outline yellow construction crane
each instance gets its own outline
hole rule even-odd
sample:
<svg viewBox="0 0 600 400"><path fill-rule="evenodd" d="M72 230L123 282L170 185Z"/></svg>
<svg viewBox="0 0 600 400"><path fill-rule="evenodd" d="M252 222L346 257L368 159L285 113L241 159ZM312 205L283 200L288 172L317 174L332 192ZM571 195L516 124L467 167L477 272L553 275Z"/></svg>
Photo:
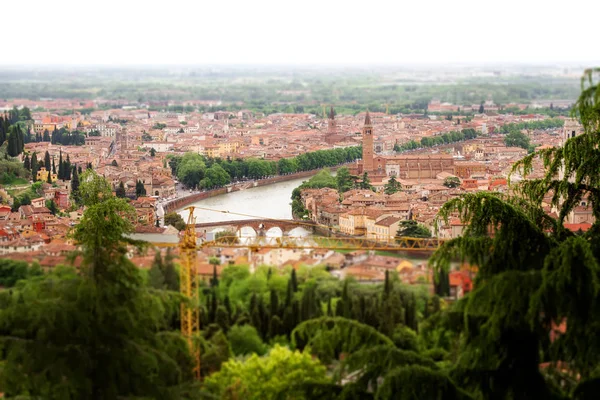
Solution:
<svg viewBox="0 0 600 400"><path fill-rule="evenodd" d="M388 103L384 104L384 105L386 109L385 113L387 114L385 115L389 115L389 104Z"/></svg>
<svg viewBox="0 0 600 400"><path fill-rule="evenodd" d="M242 242L238 236L223 236L212 241L206 242L200 246L205 247L238 248L247 248L255 252L261 249L276 249L280 248L297 249L309 249L318 250L322 249L335 250L363 250L386 251L428 252L437 250L443 242L443 239L431 238L420 238L404 237L387 240L373 240L365 238L311 237L313 236L297 237L292 237L288 236L280 237L266 237L262 236L250 237L244 237Z"/></svg>
<svg viewBox="0 0 600 400"><path fill-rule="evenodd" d="M182 295L186 297L187 301L182 303L180 307L181 315L181 331L188 343L192 355L195 361L194 373L197 379L200 379L200 348L194 344L194 337L199 331L199 310L198 277L196 263L197 241L195 226L194 207L192 206L185 209L189 212L186 227L179 244L180 254L180 291Z"/></svg>
<svg viewBox="0 0 600 400"><path fill-rule="evenodd" d="M327 117L326 111L327 105L325 104L321 104L322 108L323 119L326 119Z"/></svg>

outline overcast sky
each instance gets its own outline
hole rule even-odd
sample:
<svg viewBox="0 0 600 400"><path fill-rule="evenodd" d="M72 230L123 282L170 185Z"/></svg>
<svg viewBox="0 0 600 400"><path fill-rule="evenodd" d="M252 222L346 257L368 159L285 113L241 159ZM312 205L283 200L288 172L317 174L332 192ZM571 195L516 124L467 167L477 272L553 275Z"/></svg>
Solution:
<svg viewBox="0 0 600 400"><path fill-rule="evenodd" d="M403 64L426 63L580 62L591 63L600 61L597 27L600 5L599 0L503 0L497 1L475 0L344 0L236 0L232 1L130 0L30 0L25 2L9 1L2 5L2 39L3 55L0 64L240 64L354 64L358 63Z"/></svg>

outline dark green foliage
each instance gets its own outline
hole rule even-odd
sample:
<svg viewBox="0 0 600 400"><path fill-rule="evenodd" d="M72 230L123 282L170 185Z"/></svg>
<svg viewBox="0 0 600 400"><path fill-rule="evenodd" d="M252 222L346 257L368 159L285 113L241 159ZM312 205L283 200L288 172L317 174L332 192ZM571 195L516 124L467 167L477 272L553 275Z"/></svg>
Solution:
<svg viewBox="0 0 600 400"><path fill-rule="evenodd" d="M175 291L179 291L179 274L175 267L174 261L174 257L171 252L171 249L169 248L164 258L163 264L164 266L163 273L167 290Z"/></svg>
<svg viewBox="0 0 600 400"><path fill-rule="evenodd" d="M362 150L360 147L351 147L326 150L319 150L314 152L306 153L291 159L283 159L277 162L258 159L244 159L226 160L205 158L195 153L188 153L181 157L174 156L169 158L169 166L178 179L188 187L199 187L210 188L223 186L234 180L251 179L259 179L279 174L284 175L292 173L334 166L353 161L360 158Z"/></svg>
<svg viewBox="0 0 600 400"><path fill-rule="evenodd" d="M140 181L138 180L136 183L136 197L142 197L147 195L146 190L144 184Z"/></svg>
<svg viewBox="0 0 600 400"><path fill-rule="evenodd" d="M120 198L125 198L126 196L126 190L124 186L124 183L121 181L118 186L115 192L115 195Z"/></svg>
<svg viewBox="0 0 600 400"><path fill-rule="evenodd" d="M230 343L232 352L236 355L246 355L253 354L264 355L267 350L267 346L262 341L255 328L250 325L234 325L227 334L229 342Z"/></svg>
<svg viewBox="0 0 600 400"><path fill-rule="evenodd" d="M460 186L461 182L459 178L457 177L448 177L444 179L443 185L449 188L455 188Z"/></svg>
<svg viewBox="0 0 600 400"><path fill-rule="evenodd" d="M3 369L0 377L4 393L15 396L20 394L49 399L113 399L121 397L180 398L182 385L191 383L191 362L185 340L178 333L169 331L169 314L178 308L179 296L151 294L142 284L139 271L126 257L128 239L123 236L132 231L132 226L124 216L134 214L133 209L122 199L108 198L103 201L93 200L92 192L96 186L93 178L82 185L88 207L74 233L74 239L82 245L82 274L77 274L69 270L60 270L44 277L27 281L15 291L5 294L0 316L0 339L3 345Z"/></svg>
<svg viewBox="0 0 600 400"><path fill-rule="evenodd" d="M505 136L504 141L505 145L509 147L520 147L524 149L529 149L530 145L530 140L528 136L523 133L519 131L512 131Z"/></svg>
<svg viewBox="0 0 600 400"><path fill-rule="evenodd" d="M454 131L442 134L443 135L422 138L419 142L412 140L401 145L395 144L394 151L399 152L413 150L424 147L432 147L440 145L448 144L476 138L479 133L471 128L460 131Z"/></svg>
<svg viewBox="0 0 600 400"><path fill-rule="evenodd" d="M28 263L20 261L15 261L8 259L0 259L0 286L4 288L9 288L14 286L20 280L39 275L41 275L41 271L39 270L39 266L35 268L30 267Z"/></svg>
<svg viewBox="0 0 600 400"><path fill-rule="evenodd" d="M413 220L407 220L403 221L400 221L399 228L396 234L397 237L403 237L424 238L428 238L432 236L431 231L426 227Z"/></svg>
<svg viewBox="0 0 600 400"><path fill-rule="evenodd" d="M180 231L184 230L186 226L185 222L181 216L175 212L169 212L171 213L167 213L164 217L164 224L166 225L170 225L174 227Z"/></svg>
<svg viewBox="0 0 600 400"><path fill-rule="evenodd" d="M389 180L386 184L385 186L384 193L390 195L400 191L402 189L402 185L396 180L394 175L392 175Z"/></svg>
<svg viewBox="0 0 600 400"><path fill-rule="evenodd" d="M44 167L47 169L45 170L51 172L51 159L49 154L47 150L45 153L44 160Z"/></svg>
<svg viewBox="0 0 600 400"><path fill-rule="evenodd" d="M56 215L59 211L57 204L53 201L55 200L47 200L46 202L46 206L50 211L53 214L51 215Z"/></svg>
<svg viewBox="0 0 600 400"><path fill-rule="evenodd" d="M448 377L446 373L418 365L412 365L398 368L388 373L376 394L375 399L382 400L400 399L405 400L440 399L449 400L470 399L471 397L456 387L453 381Z"/></svg>
<svg viewBox="0 0 600 400"><path fill-rule="evenodd" d="M336 177L336 187L341 194L349 190L351 190L354 184L354 180L349 171L348 167L342 167L337 170Z"/></svg>
<svg viewBox="0 0 600 400"><path fill-rule="evenodd" d="M160 251L155 251L155 257L152 264L148 274L148 285L153 288L161 290L165 288L165 279L163 271L164 267Z"/></svg>
<svg viewBox="0 0 600 400"><path fill-rule="evenodd" d="M61 128L53 131L51 139L47 140L44 132L44 141L50 141L54 144L58 144L66 146L71 145L81 146L85 144L85 134L79 131L75 131L71 132L65 128Z"/></svg>
<svg viewBox="0 0 600 400"><path fill-rule="evenodd" d="M600 344L595 333L600 329L600 283L600 268L598 264L600 176L597 166L600 160L597 152L600 90L593 82L591 70L576 108L585 130L585 134L568 139L564 147L540 151L517 163L512 170L527 175L532 171L533 159L540 156L545 166L545 177L522 182L518 187L521 199L483 193L465 195L444 205L439 218L446 219L452 214L459 216L467 225L462 237L446 242L430 260L439 269L447 269L451 258L459 258L478 266L479 270L473 291L453 307L447 315L447 325L460 335L459 356L452 375L462 387L483 398L498 399L560 398L559 391L573 386L572 376L593 379L599 368ZM596 221L590 230L576 235L565 229L563 222L572 209L586 197ZM444 336L431 324L435 315L424 323L423 342L448 348ZM550 371L540 371L541 362L567 364L565 378L555 379ZM558 220L548 217L542 207L542 199L549 194L553 196L550 203L559 210ZM560 334L550 331L561 324L566 332ZM574 399L579 395L576 389Z"/></svg>
<svg viewBox="0 0 600 400"><path fill-rule="evenodd" d="M438 368L433 360L420 355L416 351L399 349L388 345L378 345L361 349L349 355L343 362L341 372L347 374L359 372L359 377L355 383L360 387L366 390L369 388L377 389L379 379L383 377L396 368L404 366L417 365L425 367L435 371Z"/></svg>
<svg viewBox="0 0 600 400"><path fill-rule="evenodd" d="M79 173L77 169L78 168L73 168L73 172L71 182L71 197L76 201L74 202L79 203L79 184L80 186L79 177Z"/></svg>
<svg viewBox="0 0 600 400"><path fill-rule="evenodd" d="M318 356L323 362L327 362L338 359L341 354L353 353L361 349L376 345L386 345L393 346L393 342L387 337L376 330L376 329L353 320L339 317L323 317L306 321L298 325L291 334L292 342L295 347L302 349L307 346L310 346L312 352Z"/></svg>

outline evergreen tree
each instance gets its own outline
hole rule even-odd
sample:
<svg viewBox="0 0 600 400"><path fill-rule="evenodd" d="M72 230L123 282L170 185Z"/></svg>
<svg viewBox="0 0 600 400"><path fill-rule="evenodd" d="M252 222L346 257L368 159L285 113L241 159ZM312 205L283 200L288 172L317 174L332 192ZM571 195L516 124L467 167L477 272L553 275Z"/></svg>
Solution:
<svg viewBox="0 0 600 400"><path fill-rule="evenodd" d="M211 287L218 287L219 282L217 272L217 264L213 264L213 275L210 282Z"/></svg>
<svg viewBox="0 0 600 400"><path fill-rule="evenodd" d="M153 287L153 288L162 290L166 287L164 273L163 274L164 267L160 251L155 251L155 257L148 274L148 282L149 286Z"/></svg>
<svg viewBox="0 0 600 400"><path fill-rule="evenodd" d="M53 156L52 159L52 173L55 174L57 173L55 162L55 160Z"/></svg>
<svg viewBox="0 0 600 400"><path fill-rule="evenodd" d="M368 177L368 173L365 171L362 178L362 182L360 183L360 187L361 189L372 190L373 188Z"/></svg>
<svg viewBox="0 0 600 400"><path fill-rule="evenodd" d="M68 153L67 155L64 166L64 171L65 177L64 175L64 180L71 180L71 166L70 157Z"/></svg>
<svg viewBox="0 0 600 400"><path fill-rule="evenodd" d="M126 191L123 182L121 181L118 186L115 192L116 196L120 198L125 198L126 196Z"/></svg>
<svg viewBox="0 0 600 400"><path fill-rule="evenodd" d="M79 203L80 198L79 197L79 186L80 184L79 179L79 175L76 168L74 168L73 171L73 176L71 180L71 195L76 202Z"/></svg>
<svg viewBox="0 0 600 400"><path fill-rule="evenodd" d="M479 113L481 114L484 113L485 109L484 111L484 102L481 102L479 109Z"/></svg>
<svg viewBox="0 0 600 400"><path fill-rule="evenodd" d="M52 176L51 171L47 171L47 182L48 184L52 184Z"/></svg>
<svg viewBox="0 0 600 400"><path fill-rule="evenodd" d="M14 129L8 136L8 141L7 154L12 157L16 157L19 153L18 142L18 140L14 131Z"/></svg>
<svg viewBox="0 0 600 400"><path fill-rule="evenodd" d="M146 190L143 184L139 179L136 183L136 197L141 197L146 196Z"/></svg>
<svg viewBox="0 0 600 400"><path fill-rule="evenodd" d="M126 257L128 240L125 236L134 231L128 216L135 216L135 211L126 201L112 197L98 201L98 193L92 190L96 177L87 176L82 179L82 189L87 195L86 210L74 233L74 238L82 249L81 274L66 268L36 279L24 281L21 288L5 295L0 333L3 344L2 391L9 397L93 399L142 398L179 399L184 385L192 385L192 362L184 337L168 328L168 314L179 307L179 299L154 295L143 286L140 271ZM28 360L23 363L14 360Z"/></svg>
<svg viewBox="0 0 600 400"><path fill-rule="evenodd" d="M434 286L436 295L442 297L446 297L450 295L450 287L449 276L448 271L440 270L437 274L435 284Z"/></svg>
<svg viewBox="0 0 600 400"><path fill-rule="evenodd" d="M29 155L25 155L24 162L23 164L25 169L31 171L31 164L30 160Z"/></svg>
<svg viewBox="0 0 600 400"><path fill-rule="evenodd" d="M34 152L32 156L31 163L31 172L32 180L34 183L37 179L37 173L39 168L38 163L37 157L37 153Z"/></svg>
<svg viewBox="0 0 600 400"><path fill-rule="evenodd" d="M65 175L64 170L64 164L62 154L62 149L59 154L59 164L58 175L58 179L63 180L64 180Z"/></svg>
<svg viewBox="0 0 600 400"><path fill-rule="evenodd" d="M3 116L0 116L0 146L6 141L7 135L8 130L6 126L6 121Z"/></svg>
<svg viewBox="0 0 600 400"><path fill-rule="evenodd" d="M393 194L401 190L402 186L395 178L395 175L392 175L389 179L388 184L387 182L385 186L384 193L389 195Z"/></svg>
<svg viewBox="0 0 600 400"><path fill-rule="evenodd" d="M47 200L46 203L46 207L48 208L52 215L56 215L57 214L59 210L57 204L53 201L55 200Z"/></svg>
<svg viewBox="0 0 600 400"><path fill-rule="evenodd" d="M164 259L164 268L163 273L167 290L175 291L179 291L180 287L179 282L179 275L175 267L174 262L174 258L169 247L168 247L166 255Z"/></svg>
<svg viewBox="0 0 600 400"><path fill-rule="evenodd" d="M46 170L46 171L51 172L51 161L50 156L48 151L45 152L44 161L44 166Z"/></svg>
<svg viewBox="0 0 600 400"><path fill-rule="evenodd" d="M295 269L292 269L291 273L290 282L290 286L293 293L294 293L298 291L298 285L296 271Z"/></svg>

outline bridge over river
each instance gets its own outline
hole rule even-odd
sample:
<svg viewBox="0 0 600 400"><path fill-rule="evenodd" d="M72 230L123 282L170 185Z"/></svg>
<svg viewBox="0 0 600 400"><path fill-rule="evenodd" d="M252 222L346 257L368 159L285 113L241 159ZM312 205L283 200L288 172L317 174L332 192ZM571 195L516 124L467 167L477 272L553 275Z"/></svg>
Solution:
<svg viewBox="0 0 600 400"><path fill-rule="evenodd" d="M255 233L251 236L266 236L270 233L279 236L288 236L293 234L298 228L302 228L307 231L313 232L316 225L312 222L308 221L302 221L287 219L245 219L239 220L202 223L195 224L196 232L205 233L213 232L217 230L230 231L234 233L238 236L246 236L245 232L249 231Z"/></svg>

